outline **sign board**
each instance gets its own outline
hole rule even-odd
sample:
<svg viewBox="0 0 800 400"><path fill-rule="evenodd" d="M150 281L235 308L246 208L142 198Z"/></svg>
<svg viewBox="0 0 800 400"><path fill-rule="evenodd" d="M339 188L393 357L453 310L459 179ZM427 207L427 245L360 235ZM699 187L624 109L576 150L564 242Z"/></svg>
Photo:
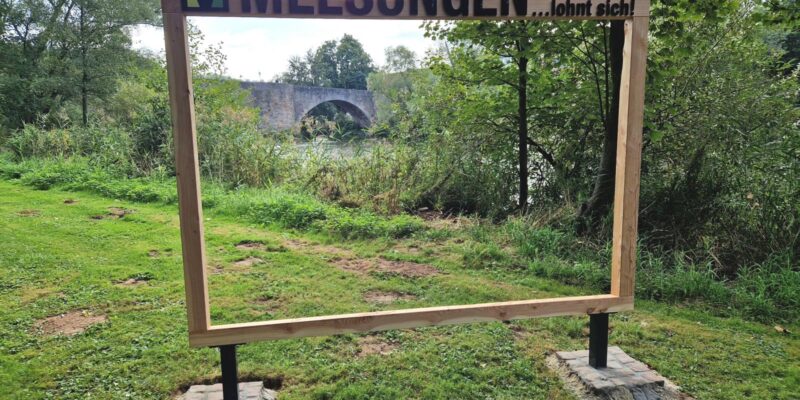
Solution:
<svg viewBox="0 0 800 400"><path fill-rule="evenodd" d="M170 99L174 136L189 340L191 346L221 346L255 341L487 321L495 321L550 316L607 313L633 309L638 206L649 4L648 0L293 0L162 0ZM609 294L598 295L359 313L236 324L213 325L210 318L200 183L193 96L186 27L186 16L288 18L398 19L441 19L448 20L481 19L504 20L512 19L543 20L572 19L625 20L625 39L620 94L611 267L611 289Z"/></svg>
<svg viewBox="0 0 800 400"><path fill-rule="evenodd" d="M649 7L649 0L384 0L181 0L169 5L175 7L168 11L194 16L256 17L283 18L414 19L552 19L621 19L648 15Z"/></svg>

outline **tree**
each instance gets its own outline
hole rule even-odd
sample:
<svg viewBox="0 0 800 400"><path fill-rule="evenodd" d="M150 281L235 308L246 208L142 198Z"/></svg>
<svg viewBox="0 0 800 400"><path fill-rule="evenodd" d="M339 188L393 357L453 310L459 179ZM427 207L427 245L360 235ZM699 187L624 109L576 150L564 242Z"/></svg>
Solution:
<svg viewBox="0 0 800 400"><path fill-rule="evenodd" d="M341 87L340 78L340 72L341 68L337 58L337 43L334 39L323 43L309 58L310 62L309 75L311 85L315 86L334 87Z"/></svg>
<svg viewBox="0 0 800 400"><path fill-rule="evenodd" d="M88 126L90 96L105 98L113 92L114 85L120 71L129 58L130 38L124 28L144 22L153 22L157 8L150 2L133 2L125 0L76 0L75 16L68 13L72 39L76 49L72 60L79 70L78 85L80 93L82 124Z"/></svg>
<svg viewBox="0 0 800 400"><path fill-rule="evenodd" d="M620 21L611 21L608 25L608 42L603 41L602 55L590 48L585 48L586 62L591 65L597 89L597 97L599 114L603 121L603 136L602 151L591 195L581 206L578 212L578 222L577 227L578 233L584 233L602 217L607 214L614 200L617 142L619 110L619 96L623 56L622 51L624 43L624 23ZM597 61L598 55L603 57L604 62ZM606 37L605 23L603 33ZM605 79L601 85L603 74ZM585 35L580 37L587 40Z"/></svg>
<svg viewBox="0 0 800 400"><path fill-rule="evenodd" d="M550 191L544 185L557 189L551 196L557 198L570 195L567 181L573 179L585 165L583 160L596 130L596 122L607 118L608 77L603 68L606 58L595 55L599 48L607 47L603 34L605 26L601 24L559 23L524 21L503 22L473 21L452 24L432 23L425 24L429 36L449 42L445 57L434 58L434 72L449 80L476 87L493 86L512 97L500 99L488 98L475 123L483 130L515 135L506 143L516 148L517 208L525 212L529 204L531 184L538 185L537 196ZM592 112L588 114L585 110L598 110L599 118ZM530 175L532 169L536 171L536 178Z"/></svg>
<svg viewBox="0 0 800 400"><path fill-rule="evenodd" d="M334 40L327 41L314 50L309 50L304 57L291 57L288 70L274 78L278 82L305 85L354 89L367 89L366 78L375 70L371 58L364 50L360 42L350 35L345 34L338 42Z"/></svg>
<svg viewBox="0 0 800 400"><path fill-rule="evenodd" d="M405 46L400 45L393 47L386 47L385 52L386 64L383 69L386 72L393 73L397 73L415 69L417 68L417 57L415 53Z"/></svg>
<svg viewBox="0 0 800 400"><path fill-rule="evenodd" d="M142 23L153 23L157 17L158 4L153 0L132 2L123 0L2 0L1 8L6 10L3 25L0 69L6 78L0 84L0 91L14 110L12 120L6 122L14 128L31 122L40 115L47 115L76 100L80 105L80 119L84 125L88 122L90 101L94 98L102 100L110 95L125 63L131 60L130 40L125 27Z"/></svg>
<svg viewBox="0 0 800 400"><path fill-rule="evenodd" d="M406 47L402 46L386 47L385 52L387 61L381 70L370 74L368 78L368 89L374 93L373 97L376 107L378 124L383 125L381 129L394 131L396 137L400 131L408 131L410 127L401 127L397 125L412 121L414 112L412 103L416 95L416 90L420 87L430 86L434 83L431 71L427 68L417 68L416 54Z"/></svg>
<svg viewBox="0 0 800 400"><path fill-rule="evenodd" d="M475 84L504 85L514 89L517 100L516 116L511 119L505 118L493 121L487 117L488 122L504 130L510 129L507 122L512 121L517 133L515 145L517 149L518 199L518 208L523 211L528 207L528 141L528 84L529 74L528 63L535 50L535 46L531 39L531 31L535 29L536 23L521 21L506 21L500 22L481 21L477 22L461 22L452 24L435 22L425 24L427 34L435 39L446 40L454 44L471 48L475 45L479 47L477 56L468 68L465 75L458 76L453 69L449 70L454 74L445 75L454 80L465 80ZM438 70L447 73L446 65L439 63Z"/></svg>
<svg viewBox="0 0 800 400"><path fill-rule="evenodd" d="M287 71L276 77L274 81L299 85L330 87L367 90L367 77L375 70L371 58L364 50L360 42L350 35L345 34L338 42L334 40L326 41L316 49L308 50L304 57L292 57L289 61L289 67ZM357 126L355 122L347 113L331 103L324 103L310 110L308 114L314 121L307 121L302 130L304 136L312 135L311 130L316 133L339 134L357 130ZM323 121L334 121L340 129L332 129L329 124ZM318 129L306 129L305 125L322 127Z"/></svg>
<svg viewBox="0 0 800 400"><path fill-rule="evenodd" d="M286 83L311 86L315 84L310 81L312 75L310 71L311 65L312 63L308 60L314 57L310 50L305 57L295 56L290 57L288 61L289 66L286 72L275 78L276 81Z"/></svg>
<svg viewBox="0 0 800 400"><path fill-rule="evenodd" d="M765 40L772 30L782 30L783 26L760 23L759 3L745 1L740 3L698 2L676 11L661 5L653 8L653 23L645 121L640 226L644 236L655 246L682 249L684 257L699 263L716 265L720 274L733 274L738 266L764 262L772 254L782 251L790 266L797 263L800 233L800 210L795 206L800 198L797 182L800 172L798 147L800 110L797 106L798 70L789 73L775 68L784 54L774 51Z"/></svg>
<svg viewBox="0 0 800 400"><path fill-rule="evenodd" d="M339 42L336 48L335 58L338 74L336 87L351 89L360 89L365 90L367 87L367 78L371 72L375 71L371 58L366 52L360 42L350 35L345 34Z"/></svg>

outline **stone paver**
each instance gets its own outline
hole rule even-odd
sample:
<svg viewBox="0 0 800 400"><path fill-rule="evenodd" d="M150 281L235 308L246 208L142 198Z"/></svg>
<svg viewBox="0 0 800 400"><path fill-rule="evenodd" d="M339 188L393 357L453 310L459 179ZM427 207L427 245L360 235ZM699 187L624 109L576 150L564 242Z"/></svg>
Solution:
<svg viewBox="0 0 800 400"><path fill-rule="evenodd" d="M263 382L244 382L239 384L239 400L277 400L277 392L269 389L265 388ZM179 399L184 400L223 400L222 384L215 384L213 385L197 385L191 386L187 392L182 395Z"/></svg>
<svg viewBox="0 0 800 400"><path fill-rule="evenodd" d="M641 362L636 360L628 355L617 346L613 346L608 349L607 367L598 369L591 367L588 363L588 350L565 352L557 352L556 356L560 363L568 369L570 374L576 377L593 394L606 398L658 399L665 384L665 378ZM620 392L626 392L625 396L620 397Z"/></svg>

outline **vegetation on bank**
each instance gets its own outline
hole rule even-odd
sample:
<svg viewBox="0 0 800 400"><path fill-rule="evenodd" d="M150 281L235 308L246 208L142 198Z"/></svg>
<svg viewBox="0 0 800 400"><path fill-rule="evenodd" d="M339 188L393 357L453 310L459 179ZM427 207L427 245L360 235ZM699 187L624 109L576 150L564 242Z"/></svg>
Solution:
<svg viewBox="0 0 800 400"><path fill-rule="evenodd" d="M575 235L570 229L559 229L532 216L512 217L500 223L477 219L468 219L467 228L456 231L446 226L428 227L419 217L404 214L384 215L362 209L351 209L315 198L287 187L231 190L207 181L203 186L203 205L214 213L265 226L273 225L303 232L315 232L344 239L405 238L446 238L465 234L475 242L464 249L463 267L479 270L521 271L600 292L609 291L609 272L610 243L589 240ZM738 275L728 280L717 275L712 264L694 264L678 254L670 265L664 262L665 255L643 248L639 254L637 277L637 297L674 303L691 302L720 315L740 316L764 322L795 321L800 317L800 274L788 259L777 258L761 265L739 270ZM90 165L87 160L78 158L63 161L35 160L16 164L0 157L0 178L14 181L39 190L55 188L74 191L86 191L121 200L177 204L176 181L170 177L127 178Z"/></svg>
<svg viewBox="0 0 800 400"><path fill-rule="evenodd" d="M424 228L420 218L406 215L381 216L369 211L360 209L348 209L323 202L305 194L278 189L270 190L247 189L228 191L218 184L204 184L203 207L216 209L223 213L246 218L255 223L266 225L274 224L285 227L316 231L348 239L358 239L384 237L398 238L407 237ZM176 183L174 177L159 177L153 176L134 178L128 178L102 168L91 166L86 159L77 158L60 161L48 160L31 160L16 164L0 158L0 177L7 179L17 179L21 183L40 190L45 190L56 187L66 190L94 192L112 198L141 202L177 203Z"/></svg>

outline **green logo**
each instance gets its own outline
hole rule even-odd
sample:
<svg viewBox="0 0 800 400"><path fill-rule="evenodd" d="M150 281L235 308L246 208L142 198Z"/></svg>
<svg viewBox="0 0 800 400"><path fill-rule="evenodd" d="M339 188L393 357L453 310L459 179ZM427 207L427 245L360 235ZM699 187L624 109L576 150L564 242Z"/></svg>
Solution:
<svg viewBox="0 0 800 400"><path fill-rule="evenodd" d="M225 12L229 11L228 4L228 0L182 0L182 10L185 11L217 12Z"/></svg>

